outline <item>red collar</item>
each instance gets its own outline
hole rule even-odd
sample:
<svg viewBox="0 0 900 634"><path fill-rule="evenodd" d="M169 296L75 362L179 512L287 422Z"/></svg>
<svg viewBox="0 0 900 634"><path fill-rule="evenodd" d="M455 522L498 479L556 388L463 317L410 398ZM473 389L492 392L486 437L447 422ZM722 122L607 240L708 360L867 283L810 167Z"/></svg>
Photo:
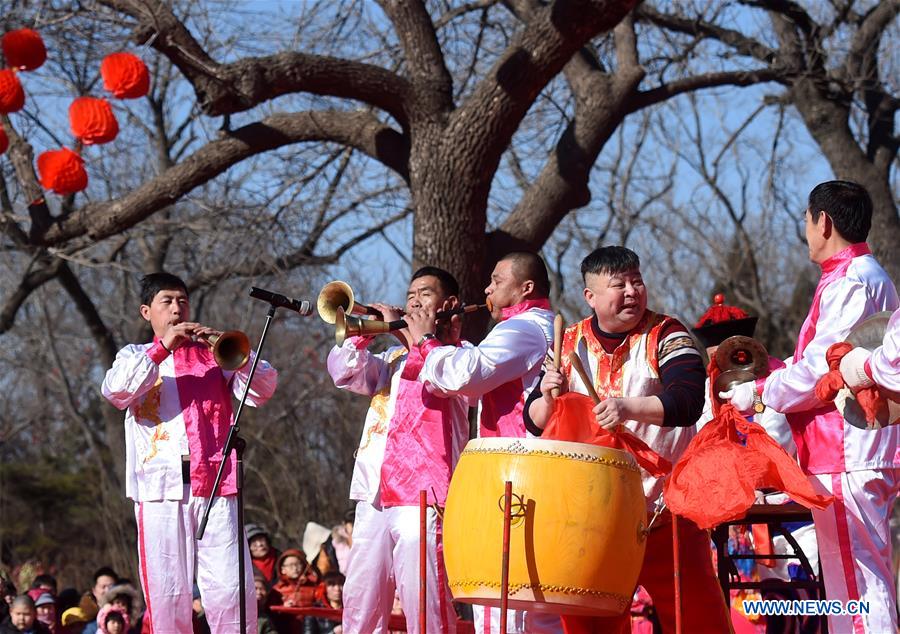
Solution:
<svg viewBox="0 0 900 634"><path fill-rule="evenodd" d="M849 260L859 256L871 254L869 247L865 242L852 244L821 263L821 267L824 274L834 270L843 263Z"/></svg>
<svg viewBox="0 0 900 634"><path fill-rule="evenodd" d="M546 298L531 300L527 300L514 305L502 309L500 321L504 321L510 318L520 314L532 308L537 308L549 310L551 309L550 301Z"/></svg>

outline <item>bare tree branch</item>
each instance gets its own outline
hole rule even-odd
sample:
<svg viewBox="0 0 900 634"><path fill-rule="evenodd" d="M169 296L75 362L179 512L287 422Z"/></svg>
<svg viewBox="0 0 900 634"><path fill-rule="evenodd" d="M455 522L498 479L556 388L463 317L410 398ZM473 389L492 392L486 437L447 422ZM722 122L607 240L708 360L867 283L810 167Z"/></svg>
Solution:
<svg viewBox="0 0 900 634"><path fill-rule="evenodd" d="M89 203L49 229L40 241L47 245L58 245L73 238L87 234L95 242L129 228L163 208L173 204L185 194L248 157L286 145L304 141L329 141L349 145L380 161L405 178L407 174L407 148L403 136L367 112L324 111L276 114L233 131L223 138L211 142L180 163L117 200Z"/></svg>
<svg viewBox="0 0 900 634"><path fill-rule="evenodd" d="M379 0L379 4L391 20L404 49L406 66L411 83L414 102L407 113L410 117L422 116L430 119L439 114L449 112L453 107L453 82L444 60L431 18L421 0Z"/></svg>
<svg viewBox="0 0 900 634"><path fill-rule="evenodd" d="M183 24L171 11L166 3L146 3L139 0L99 0L103 4L137 19L135 38L142 43L152 40L152 45L176 65L193 86L201 109L209 116L224 115L244 111L281 95L302 92L358 100L388 112L404 127L407 120L404 103L409 87L406 81L394 73L377 66L333 57L290 52L255 58L246 58L224 65L212 59Z"/></svg>

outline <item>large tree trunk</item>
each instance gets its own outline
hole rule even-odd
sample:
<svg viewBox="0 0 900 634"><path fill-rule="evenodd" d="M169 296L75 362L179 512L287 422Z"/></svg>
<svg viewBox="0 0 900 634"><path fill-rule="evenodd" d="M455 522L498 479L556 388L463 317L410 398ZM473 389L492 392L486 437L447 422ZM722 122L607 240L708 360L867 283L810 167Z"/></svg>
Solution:
<svg viewBox="0 0 900 634"><path fill-rule="evenodd" d="M896 247L900 240L900 220L890 184L890 160L885 159L883 151L870 158L864 153L850 130L848 108L823 94L814 81L809 79L797 80L791 91L791 96L808 129L825 156L837 178L855 181L867 188L872 198L874 209L869 241L875 255L893 279L900 280L900 251Z"/></svg>

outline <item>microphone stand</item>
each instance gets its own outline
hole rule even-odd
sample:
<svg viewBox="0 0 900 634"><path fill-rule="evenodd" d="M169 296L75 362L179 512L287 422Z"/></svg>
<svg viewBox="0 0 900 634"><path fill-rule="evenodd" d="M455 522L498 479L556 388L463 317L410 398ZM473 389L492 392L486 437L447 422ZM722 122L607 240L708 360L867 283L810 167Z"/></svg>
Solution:
<svg viewBox="0 0 900 634"><path fill-rule="evenodd" d="M219 466L211 494L206 506L196 534L196 540L202 540L208 522L210 511L215 500L231 450L236 451L236 475L237 519L238 529L240 533L238 555L240 632L245 634L247 626L246 604L245 551L244 526L243 485L243 453L247 443L240 435L239 420L249 393L251 382L261 357L261 353L268 330L277 308L276 303L271 303L256 352L238 408L234 416L223 450L223 459Z"/></svg>

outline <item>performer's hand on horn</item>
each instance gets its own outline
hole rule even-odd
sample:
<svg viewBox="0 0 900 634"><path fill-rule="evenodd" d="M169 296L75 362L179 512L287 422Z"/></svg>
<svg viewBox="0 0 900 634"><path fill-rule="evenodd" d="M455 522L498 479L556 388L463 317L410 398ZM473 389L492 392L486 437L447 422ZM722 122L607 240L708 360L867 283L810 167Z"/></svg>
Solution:
<svg viewBox="0 0 900 634"><path fill-rule="evenodd" d="M410 309L403 318L408 325L411 345L419 345L423 340L427 335L436 336L436 311L434 307L419 307Z"/></svg>
<svg viewBox="0 0 900 634"><path fill-rule="evenodd" d="M387 322L399 320L404 318L404 313L402 308L396 306L379 303L371 303L370 305L382 314L382 320ZM391 332L408 350L414 343L411 339L410 334L408 329L399 329Z"/></svg>
<svg viewBox="0 0 900 634"><path fill-rule="evenodd" d="M192 322L178 322L180 323L170 324L160 341L165 348L171 352L184 343L191 340L191 337L195 335L197 330L205 328L198 323Z"/></svg>
<svg viewBox="0 0 900 634"><path fill-rule="evenodd" d="M624 400L625 399L615 397L605 399L595 406L593 409L598 424L605 429L610 430L614 430L627 419Z"/></svg>

